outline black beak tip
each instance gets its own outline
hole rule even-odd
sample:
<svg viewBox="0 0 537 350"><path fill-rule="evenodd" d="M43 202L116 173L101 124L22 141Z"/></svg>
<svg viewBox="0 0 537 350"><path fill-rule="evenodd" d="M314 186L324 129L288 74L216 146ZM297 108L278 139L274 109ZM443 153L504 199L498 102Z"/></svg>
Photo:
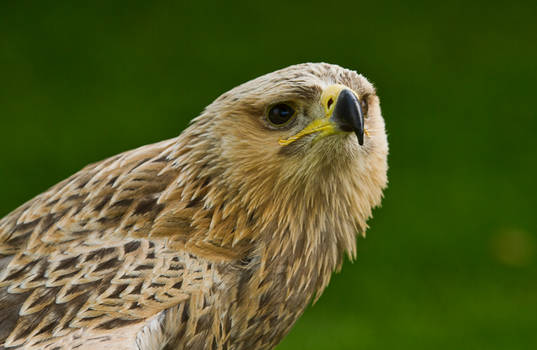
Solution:
<svg viewBox="0 0 537 350"><path fill-rule="evenodd" d="M358 140L359 145L362 146L364 143L364 134L362 129L362 132L356 131L355 132L356 135Z"/></svg>

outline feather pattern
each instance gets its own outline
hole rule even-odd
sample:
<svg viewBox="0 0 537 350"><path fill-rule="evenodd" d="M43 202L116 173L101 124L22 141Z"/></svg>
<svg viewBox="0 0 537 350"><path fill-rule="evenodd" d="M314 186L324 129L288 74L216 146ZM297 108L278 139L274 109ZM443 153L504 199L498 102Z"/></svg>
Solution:
<svg viewBox="0 0 537 350"><path fill-rule="evenodd" d="M386 161L387 147L384 125L373 88L364 78L351 71L327 64L304 64L290 67L242 85L223 95L207 108L179 137L126 152L89 166L18 208L0 221L0 348L57 349L267 349L274 347L288 331L313 297L318 297L327 284L333 271L340 268L344 252L355 256L355 233L364 231L373 206L379 204L386 181ZM372 139L363 149L348 138L331 137L312 146L307 140L282 151L273 130L261 127L259 117L274 99L293 99L304 106L314 105L324 84L345 84L370 100L368 126ZM304 109L304 118L316 112Z"/></svg>

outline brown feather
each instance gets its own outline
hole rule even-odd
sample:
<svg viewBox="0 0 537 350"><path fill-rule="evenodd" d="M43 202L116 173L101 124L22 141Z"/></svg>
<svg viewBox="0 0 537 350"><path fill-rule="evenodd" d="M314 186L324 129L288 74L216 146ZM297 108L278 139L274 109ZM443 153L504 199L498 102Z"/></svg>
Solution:
<svg viewBox="0 0 537 350"><path fill-rule="evenodd" d="M341 266L343 255L355 256L355 234L365 231L373 207L379 204L386 181L387 144L383 121L374 89L362 76L340 67L326 64L304 64L283 69L242 85L222 95L177 138L133 150L91 165L20 207L0 221L0 347L23 347L27 349L103 349L111 347L125 349L271 349L287 333L313 297L319 297L334 271ZM370 101L366 125L370 135L362 148L351 135L328 137L314 144L307 137L283 150L277 141L294 133L320 111L319 96L324 87L333 83L343 84ZM290 129L270 129L263 119L268 106L280 101L293 101L302 112Z"/></svg>

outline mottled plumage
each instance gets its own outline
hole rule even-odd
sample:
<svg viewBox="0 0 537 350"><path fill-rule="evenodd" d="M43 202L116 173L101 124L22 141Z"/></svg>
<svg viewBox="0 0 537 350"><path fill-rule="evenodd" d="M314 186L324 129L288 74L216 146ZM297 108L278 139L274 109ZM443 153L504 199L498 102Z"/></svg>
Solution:
<svg viewBox="0 0 537 350"><path fill-rule="evenodd" d="M283 69L246 83L220 96L177 138L132 150L87 167L18 208L0 221L0 349L271 349L283 338L311 300L322 293L332 273L340 267L345 253L354 258L356 233L364 232L373 207L379 204L386 181L387 142L377 96L371 84L355 72L327 64L302 64ZM286 145L279 143L304 129L310 122L325 115L322 99L323 91L334 83L352 90L364 108L366 136L361 147L353 133L341 132L321 138L312 133ZM296 108L296 117L287 125L278 127L266 122L267 108L279 102L288 102Z"/></svg>

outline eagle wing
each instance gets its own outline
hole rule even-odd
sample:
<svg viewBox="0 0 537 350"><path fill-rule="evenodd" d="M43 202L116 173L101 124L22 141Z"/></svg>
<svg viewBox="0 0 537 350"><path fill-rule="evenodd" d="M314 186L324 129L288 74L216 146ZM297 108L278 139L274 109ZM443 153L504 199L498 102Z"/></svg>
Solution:
<svg viewBox="0 0 537 350"><path fill-rule="evenodd" d="M188 242L196 232L203 229L203 218L197 223L192 217L200 205L198 197L204 195L200 189L190 188L189 193L197 192L197 196L190 195L186 203L180 196L186 192L177 185L182 171L181 166L169 159L176 158L178 150L173 147L175 139L137 149L89 166L20 207L0 221L0 345L0 349L13 347L70 349L83 345L95 349L98 343L109 343L127 337L134 343L135 334L162 311L176 306L183 309L184 316L192 312L186 309L192 296L207 293L213 284L216 273L207 260L189 253Z"/></svg>

